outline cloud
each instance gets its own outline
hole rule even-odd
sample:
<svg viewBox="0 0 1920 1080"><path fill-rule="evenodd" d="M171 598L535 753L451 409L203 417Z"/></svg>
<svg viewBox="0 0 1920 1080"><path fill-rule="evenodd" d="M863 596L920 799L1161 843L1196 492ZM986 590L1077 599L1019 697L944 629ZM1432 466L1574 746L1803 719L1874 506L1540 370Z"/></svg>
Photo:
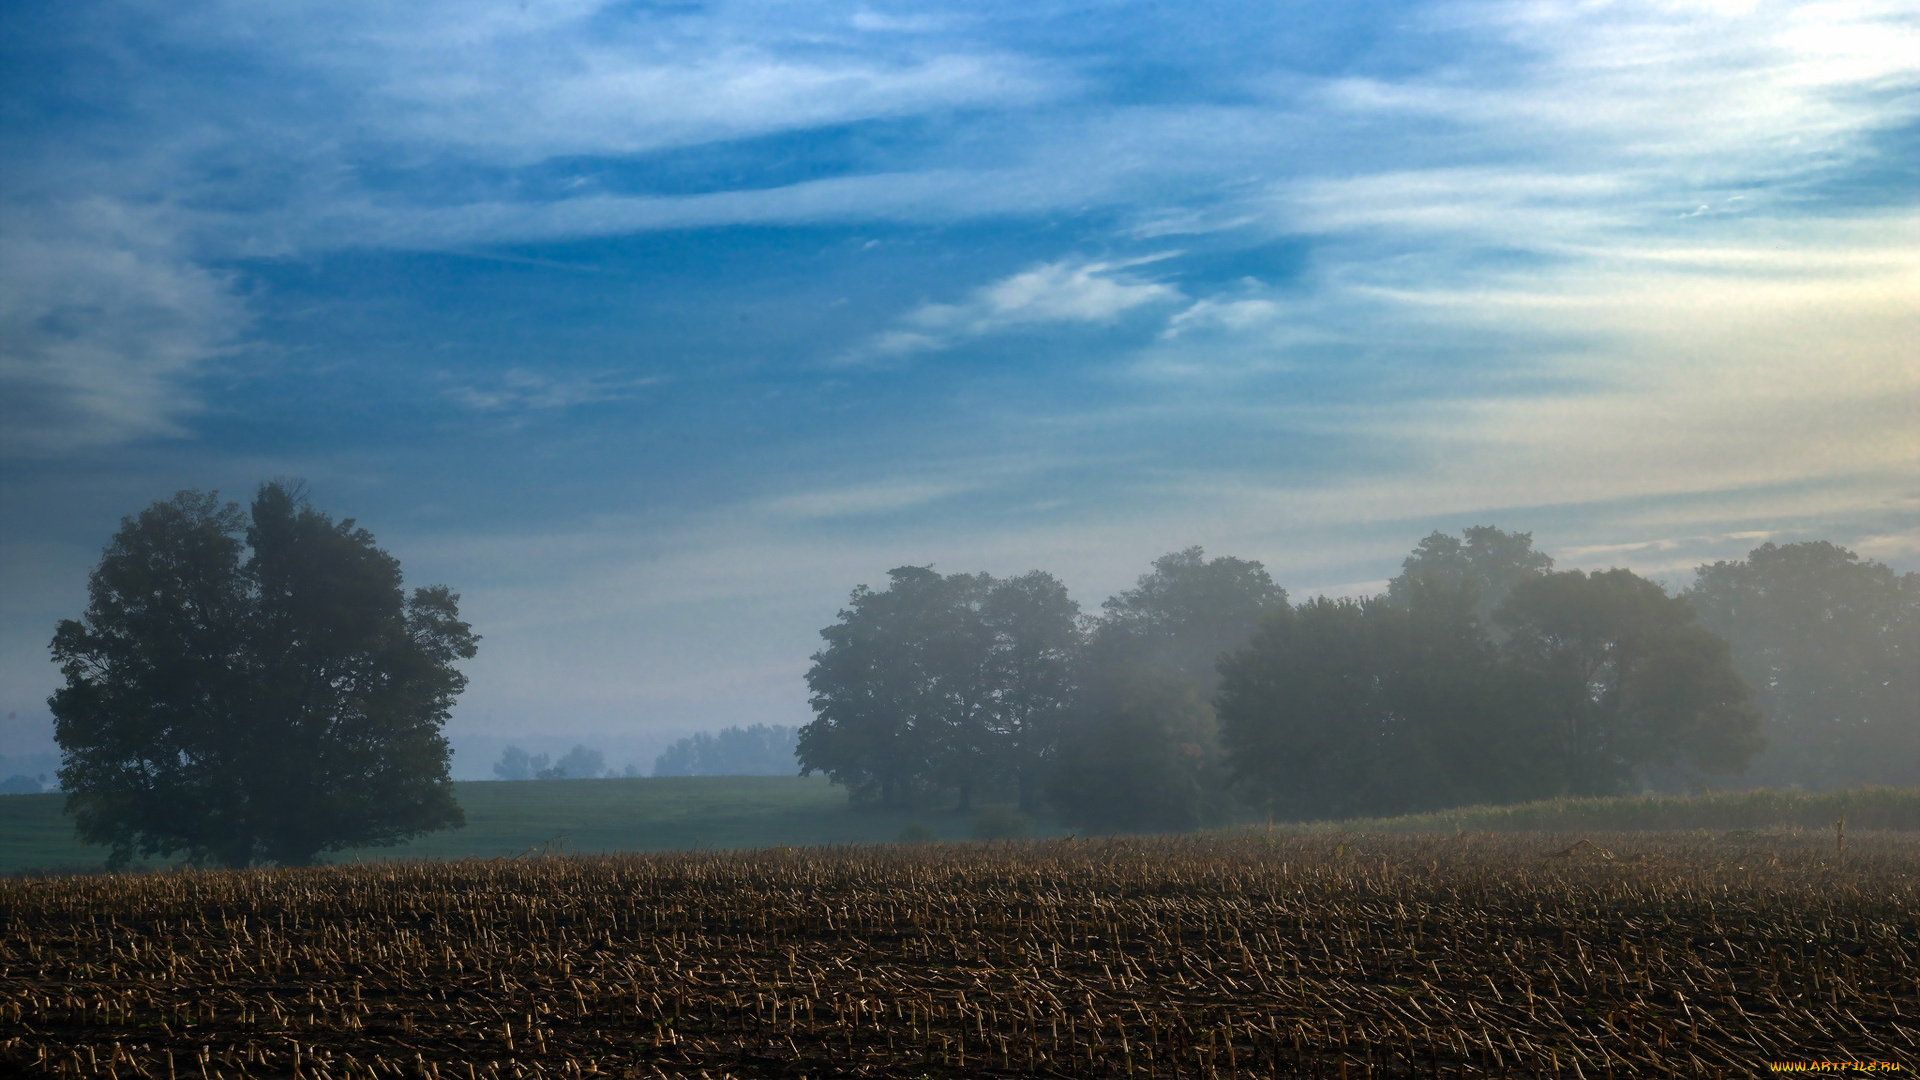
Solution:
<svg viewBox="0 0 1920 1080"><path fill-rule="evenodd" d="M582 405L624 400L644 388L665 381L661 376L631 377L596 375L569 377L549 375L523 368L513 368L487 383L470 383L449 387L445 392L448 398L464 408L480 413L509 414L562 410Z"/></svg>
<svg viewBox="0 0 1920 1080"><path fill-rule="evenodd" d="M896 481L797 493L777 497L765 503L766 511L775 516L808 519L823 519L871 516L924 507L972 489L976 484L946 482Z"/></svg>
<svg viewBox="0 0 1920 1080"><path fill-rule="evenodd" d="M232 343L246 322L246 310L227 276L194 264L164 212L102 197L10 206L0 217L0 404L0 449L13 454L57 454L145 437L185 435L182 420L200 408L189 386Z"/></svg>
<svg viewBox="0 0 1920 1080"><path fill-rule="evenodd" d="M1254 297L1235 299L1231 298L1199 300L1173 315L1162 334L1162 340L1170 340L1185 333L1214 329L1230 332L1242 332L1270 325L1285 317L1287 307L1275 299Z"/></svg>
<svg viewBox="0 0 1920 1080"><path fill-rule="evenodd" d="M688 62L663 61L572 41L570 63L526 71L516 53L504 52L475 65L472 55L443 56L444 68L384 70L382 123L390 136L418 145L458 148L508 162L526 162L563 154L628 154L794 129L958 107L1005 107L1038 98L1047 81L1008 58L972 55L935 55L890 65L852 56L828 63L784 57L760 47L735 47Z"/></svg>
<svg viewBox="0 0 1920 1080"><path fill-rule="evenodd" d="M962 340L1019 328L1052 323L1108 324L1137 308L1184 299L1178 286L1141 280L1126 272L1131 268L1165 259L1167 254L1119 262L1065 260L1041 264L976 289L967 300L957 304L926 303L903 316L898 326L877 336L865 347L864 356L889 357L944 348Z"/></svg>
<svg viewBox="0 0 1920 1080"><path fill-rule="evenodd" d="M420 150L455 149L505 163L569 154L622 154L937 109L1020 106L1062 89L1058 77L1018 54L975 45L963 36L893 36L885 47L871 43L873 30L931 30L926 18L899 20L872 13L736 2L678 8L579 0L530 4L512 0L397 5L365 0L337 4L293 3L265 7L229 2L191 4L167 15L162 32L186 47L223 47L292 72L345 112L327 126Z"/></svg>

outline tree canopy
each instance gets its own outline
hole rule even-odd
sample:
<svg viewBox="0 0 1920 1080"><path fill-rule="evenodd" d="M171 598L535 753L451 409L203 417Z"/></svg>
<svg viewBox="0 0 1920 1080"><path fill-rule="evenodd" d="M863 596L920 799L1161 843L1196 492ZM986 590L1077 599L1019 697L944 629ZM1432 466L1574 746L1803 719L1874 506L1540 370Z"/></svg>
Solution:
<svg viewBox="0 0 1920 1080"><path fill-rule="evenodd" d="M1713 774L1740 771L1761 747L1760 715L1733 665L1728 643L1698 623L1692 603L1625 569L1616 569L1588 574L1577 570L1534 578L1517 585L1493 616L1511 636L1503 648L1513 665L1537 679L1541 713L1554 728L1560 767L1572 795L1606 795L1620 791L1636 770L1650 764L1677 765Z"/></svg>
<svg viewBox="0 0 1920 1080"><path fill-rule="evenodd" d="M352 520L336 521L311 507L294 486L273 482L260 487L248 513L210 493L184 491L124 520L89 581L89 605L80 620L62 620L51 645L66 682L49 700L65 762L59 773L82 840L112 846L112 865L151 854L239 867L262 861L304 866L322 851L390 843L464 822L448 777L449 749L440 730L466 681L454 662L475 656L477 637L458 616L457 596L441 585L404 592L399 564Z"/></svg>
<svg viewBox="0 0 1920 1080"><path fill-rule="evenodd" d="M1626 569L1557 572L1528 535L1488 525L1422 539L1381 596L1291 603L1260 563L1187 549L1156 558L1149 571L1083 621L1061 582L1039 571L1008 580L901 566L883 590L856 589L808 674L816 717L799 735L802 768L828 772L858 799L899 807L930 798L1017 795L1023 810L1045 803L1075 829L1168 830L1215 824L1252 809L1295 819L1399 814L1469 804L1725 784L1742 775L1771 738L1801 745L1802 770L1780 761L1785 783L1827 775L1905 776L1919 757L1920 574L1902 577L1826 543L1756 549L1747 561L1702 567L1695 588L1680 597ZM1761 705L1775 715L1763 733Z"/></svg>
<svg viewBox="0 0 1920 1080"><path fill-rule="evenodd" d="M1728 640L1737 666L1766 717L1767 748L1754 763L1754 780L1765 783L1797 783L1821 789L1868 783L1907 786L1920 784L1920 574L1901 574L1834 544L1822 541L1784 545L1762 544L1743 559L1701 566L1687 596L1699 611L1702 624Z"/></svg>
<svg viewBox="0 0 1920 1080"><path fill-rule="evenodd" d="M1197 546L1160 556L1132 588L1107 599L1091 629L1077 699L1069 710L1050 793L1054 805L1077 827L1093 829L1172 830L1217 823L1231 811L1213 703L1220 659L1246 643L1266 616L1286 608L1287 596L1259 562L1224 556L1211 559Z"/></svg>
<svg viewBox="0 0 1920 1080"><path fill-rule="evenodd" d="M807 677L816 719L801 730L796 752L803 774L821 770L861 799L899 807L932 790L951 790L964 810L976 792L1011 775L1026 802L1038 788L1036 769L1051 747L1051 730L1070 690L1071 658L1078 652L1077 608L1056 580L1039 571L1001 582L985 574L940 575L927 567L901 567L890 571L887 589L856 588L836 624L820 631L828 646L815 655Z"/></svg>
<svg viewBox="0 0 1920 1080"><path fill-rule="evenodd" d="M733 726L714 732L700 732L678 740L655 758L652 773L654 777L686 776L793 775L797 770L795 752L799 729L793 726L757 724L749 726Z"/></svg>
<svg viewBox="0 0 1920 1080"><path fill-rule="evenodd" d="M1448 590L1433 580L1415 580L1403 606L1378 597L1364 600L1318 598L1270 617L1248 647L1225 661L1219 701L1223 741L1234 778L1249 799L1285 818L1310 818L1396 814L1483 802L1502 802L1555 794L1557 787L1527 695L1505 668L1473 609L1478 593L1470 584Z"/></svg>
<svg viewBox="0 0 1920 1080"><path fill-rule="evenodd" d="M1424 579L1443 591L1471 588L1474 613L1481 622L1488 623L1492 614L1516 585L1552 570L1554 559L1532 549L1532 533L1509 533L1490 525L1468 527L1459 538L1437 531L1424 538L1403 562L1402 572L1390 581L1386 598L1405 607L1411 603L1416 584Z"/></svg>
<svg viewBox="0 0 1920 1080"><path fill-rule="evenodd" d="M1214 711L1187 680L1146 670L1116 669L1089 683L1060 728L1058 748L1049 774L1048 797L1065 821L1077 828L1098 831L1178 831L1215 823L1231 806L1219 748Z"/></svg>
<svg viewBox="0 0 1920 1080"><path fill-rule="evenodd" d="M1477 613L1479 583L1418 574L1406 582L1400 601L1319 599L1270 616L1248 647L1224 662L1218 705L1228 767L1244 794L1285 816L1299 818L1389 815L1475 803L1509 802L1561 794L1614 794L1657 767L1721 774L1739 771L1759 748L1758 718L1724 641L1696 623L1692 606L1628 570L1575 572L1530 576L1515 584L1493 616L1505 639L1497 645Z"/></svg>
<svg viewBox="0 0 1920 1080"><path fill-rule="evenodd" d="M1211 699L1219 681L1218 659L1246 644L1265 615L1286 605L1288 597L1259 562L1223 556L1208 560L1200 546L1160 556L1133 587L1106 600L1091 643L1096 664L1141 667L1189 681L1204 702Z"/></svg>

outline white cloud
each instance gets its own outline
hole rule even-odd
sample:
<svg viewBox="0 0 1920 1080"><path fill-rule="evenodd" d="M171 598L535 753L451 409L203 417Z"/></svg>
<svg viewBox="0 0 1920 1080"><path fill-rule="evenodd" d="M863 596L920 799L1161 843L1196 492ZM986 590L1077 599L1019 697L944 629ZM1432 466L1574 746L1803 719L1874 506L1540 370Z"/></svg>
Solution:
<svg viewBox="0 0 1920 1080"><path fill-rule="evenodd" d="M384 96L391 109L382 118L393 136L418 144L461 147L519 163L562 154L625 154L826 124L907 115L936 108L1006 106L1039 97L1046 82L1004 57L941 54L892 66L854 58L832 63L799 61L754 48L731 49L690 62L662 62L620 50L579 45L570 63L525 72L514 54L503 55L476 71L469 55L445 57L446 68L424 71L388 70Z"/></svg>
<svg viewBox="0 0 1920 1080"><path fill-rule="evenodd" d="M972 489L978 484L951 482L899 481L794 493L770 499L765 504L766 511L775 516L809 519L822 519L869 516L922 507Z"/></svg>
<svg viewBox="0 0 1920 1080"><path fill-rule="evenodd" d="M365 0L357 3L200 4L169 13L168 30L183 42L220 43L273 61L325 86L361 133L419 148L460 148L496 161L525 162L565 154L619 154L937 109L1018 105L1059 90L1059 79L1016 55L981 49L951 38L914 38L877 52L865 40L874 29L920 27L873 14L733 1L675 13L595 0L532 3L504 0L399 5Z"/></svg>
<svg viewBox="0 0 1920 1080"><path fill-rule="evenodd" d="M956 304L927 303L903 316L898 327L876 336L861 355L887 357L942 348L961 340L1020 327L1051 323L1109 323L1140 307L1185 299L1177 286L1138 279L1126 271L1168 257L1160 255L1121 262L1065 260L1037 265L975 290L967 300Z"/></svg>
<svg viewBox="0 0 1920 1080"><path fill-rule="evenodd" d="M194 264L177 239L179 229L160 212L103 197L11 207L0 219L0 403L0 447L30 454L56 453L148 436L183 435L182 418L198 409L188 385L233 339L244 323L245 310L224 276Z"/></svg>
<svg viewBox="0 0 1920 1080"><path fill-rule="evenodd" d="M532 412L562 410L575 406L626 399L642 389L665 381L659 376L641 377L598 375L568 377L548 375L522 368L514 368L485 383L468 383L447 388L446 397L463 407L477 412L519 414Z"/></svg>
<svg viewBox="0 0 1920 1080"><path fill-rule="evenodd" d="M1256 297L1241 299L1205 299L1197 301L1172 316L1162 336L1162 340L1168 340L1189 332L1210 329L1240 332L1271 325L1284 317L1287 311L1285 306L1273 299Z"/></svg>

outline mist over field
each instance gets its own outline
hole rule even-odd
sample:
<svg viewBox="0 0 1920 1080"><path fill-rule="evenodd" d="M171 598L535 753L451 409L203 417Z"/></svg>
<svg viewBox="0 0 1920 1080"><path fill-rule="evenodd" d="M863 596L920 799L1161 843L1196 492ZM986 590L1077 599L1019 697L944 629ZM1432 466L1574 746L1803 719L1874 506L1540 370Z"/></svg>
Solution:
<svg viewBox="0 0 1920 1080"><path fill-rule="evenodd" d="M1679 591L1701 566L1774 544L1827 540L1903 574L1920 566L1920 16L1904 3L888 4L496 2L227 4L25 0L0 20L0 650L0 774L50 769L53 627L87 606L87 577L123 516L190 488L245 502L263 479L302 478L317 507L367 527L415 585L448 584L482 641L450 724L456 779L487 779L509 745L557 760L580 744L645 774L676 739L729 727L809 723L807 669L852 591L906 565L1007 578L1045 569L1089 612L1189 545L1261 564L1294 601L1382 593L1421 537L1489 523L1525 533L1564 570L1624 567Z"/></svg>

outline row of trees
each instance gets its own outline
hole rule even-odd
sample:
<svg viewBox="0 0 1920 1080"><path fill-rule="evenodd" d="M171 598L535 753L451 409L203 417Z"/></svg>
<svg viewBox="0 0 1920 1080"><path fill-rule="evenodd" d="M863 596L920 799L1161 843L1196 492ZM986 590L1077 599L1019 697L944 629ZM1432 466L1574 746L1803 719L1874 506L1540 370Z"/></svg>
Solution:
<svg viewBox="0 0 1920 1080"><path fill-rule="evenodd" d="M1703 624L1730 642L1738 669L1767 719L1766 746L1746 775L1751 783L1772 786L1795 784L1826 789L1865 784L1920 786L1920 574L1903 574L1826 541L1779 546L1767 543L1743 559L1700 566L1686 595L1699 612Z"/></svg>
<svg viewBox="0 0 1920 1080"><path fill-rule="evenodd" d="M804 771L825 771L860 799L895 806L1009 793L1027 810L1048 799L1073 821L1113 828L1183 828L1227 813L1230 794L1290 816L1381 813L1555 793L1595 794L1743 768L1763 782L1833 786L1864 781L1920 785L1920 575L1901 575L1830 544L1763 545L1744 560L1704 566L1681 598L1625 571L1555 573L1527 536L1484 527L1424 539L1382 598L1292 604L1258 563L1179 551L1086 618L1057 580L1039 571L1006 580L901 567L883 590L856 589L808 674L816 720L799 732L796 754ZM394 842L463 821L449 781L444 726L478 642L445 586L403 590L399 564L363 529L310 507L297 484L267 483L247 509L189 490L124 520L90 579L86 611L58 625L51 647L65 680L49 701L64 759L58 777L82 839L112 846L112 865L153 854L228 865L308 863L321 851ZM501 765L515 775L602 772L605 762L582 746L560 763L509 757Z"/></svg>
<svg viewBox="0 0 1920 1080"><path fill-rule="evenodd" d="M824 771L859 799L893 807L950 797L963 809L981 794L1011 795L1028 811L1043 801L1086 828L1183 828L1224 817L1239 803L1297 819L1387 813L1566 794L1599 796L1647 784L1726 783L1757 761L1756 777L1773 783L1920 782L1919 575L1899 576L1831 544L1765 545L1742 561L1700 567L1694 587L1679 597L1626 570L1557 572L1527 535L1485 526L1423 539L1383 596L1362 600L1315 599L1294 607L1257 562L1207 557L1197 548L1162 557L1137 584L1085 618L1057 580L1039 571L1010 579L900 567L883 590L857 588L808 672L816 721L802 729L797 753L804 771Z"/></svg>
<svg viewBox="0 0 1920 1080"><path fill-rule="evenodd" d="M1214 658L1245 640L1266 614L1285 607L1286 595L1257 563L1229 558L1207 560L1199 547L1162 557L1136 587L1107 601L1102 618L1086 620L1059 580L1040 570L1005 580L982 574L942 575L926 567L895 568L885 589L857 588L837 623L821 632L827 643L807 676L817 720L801 729L797 751L803 772L824 771L858 800L902 808L950 793L964 812L979 794L1012 795L1026 812L1044 800L1072 807L1113 796L1157 800L1168 805L1146 816L1172 822L1194 817L1216 788L1205 775L1219 756L1208 699L1217 683Z"/></svg>
<svg viewBox="0 0 1920 1080"><path fill-rule="evenodd" d="M577 744L555 762L547 753L531 754L520 746L505 746L500 760L492 768L496 779L512 781L574 779L594 779L614 775L608 768L603 754L582 744Z"/></svg>
<svg viewBox="0 0 1920 1080"><path fill-rule="evenodd" d="M749 726L737 725L711 732L701 732L676 740L654 759L652 775L656 777L701 776L789 775L793 774L798 727L758 724ZM556 760L546 753L533 754L518 746L506 746L492 769L496 779L514 781L624 777L635 778L643 775L638 765L630 762L622 771L610 769L602 752L577 743L570 751Z"/></svg>
<svg viewBox="0 0 1920 1080"><path fill-rule="evenodd" d="M700 732L678 740L655 758L652 775L656 777L706 776L793 775L799 728L785 725L756 724L748 726L736 725L713 732Z"/></svg>

